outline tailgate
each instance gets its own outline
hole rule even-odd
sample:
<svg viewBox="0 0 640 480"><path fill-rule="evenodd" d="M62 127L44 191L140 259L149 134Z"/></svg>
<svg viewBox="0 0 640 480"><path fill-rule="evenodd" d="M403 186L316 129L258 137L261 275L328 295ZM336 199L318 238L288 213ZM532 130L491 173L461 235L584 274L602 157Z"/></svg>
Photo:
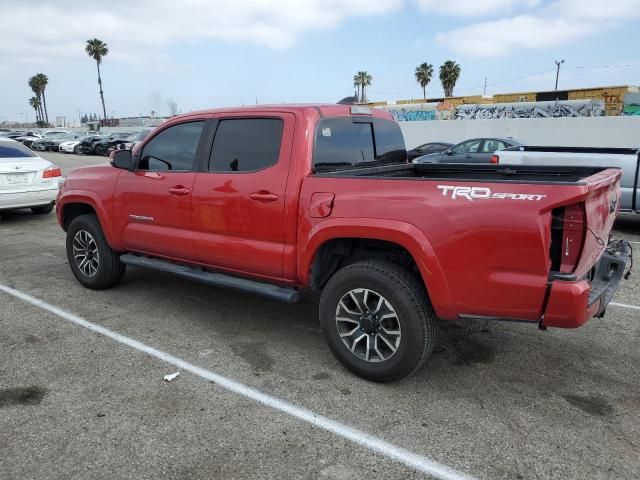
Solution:
<svg viewBox="0 0 640 480"><path fill-rule="evenodd" d="M584 202L586 225L585 237L581 255L575 271L577 278L581 278L588 273L602 255L608 243L608 238L620 206L621 191L620 187L621 169L611 168L602 171L583 180L587 185L588 193Z"/></svg>

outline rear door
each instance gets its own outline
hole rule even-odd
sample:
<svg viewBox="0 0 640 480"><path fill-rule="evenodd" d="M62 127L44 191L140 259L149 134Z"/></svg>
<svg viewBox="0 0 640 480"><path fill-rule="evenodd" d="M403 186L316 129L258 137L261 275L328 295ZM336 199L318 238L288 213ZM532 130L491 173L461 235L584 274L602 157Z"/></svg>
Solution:
<svg viewBox="0 0 640 480"><path fill-rule="evenodd" d="M182 260L195 261L193 242L191 215L192 189L195 177L194 167L207 149L201 140L205 120L192 120L163 128L145 144L136 159L137 166L134 172L122 171L118 178L115 194L115 224L121 235L126 249L139 252Z"/></svg>
<svg viewBox="0 0 640 480"><path fill-rule="evenodd" d="M193 190L193 220L194 242L199 262L218 268L275 278L283 278L283 255L285 240L284 222L285 216L285 193L289 169L295 117L291 114L270 112L265 114L255 113L250 118L245 115L234 115L219 117L216 122L212 146L203 171L197 175Z"/></svg>

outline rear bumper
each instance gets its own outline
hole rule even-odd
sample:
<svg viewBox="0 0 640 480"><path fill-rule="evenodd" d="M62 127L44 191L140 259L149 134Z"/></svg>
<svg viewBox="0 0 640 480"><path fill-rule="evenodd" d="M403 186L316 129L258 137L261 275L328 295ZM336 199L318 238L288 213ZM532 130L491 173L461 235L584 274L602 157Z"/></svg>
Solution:
<svg viewBox="0 0 640 480"><path fill-rule="evenodd" d="M578 281L568 281L556 280L552 281L546 310L540 325L545 327L576 328L587 322L591 317L603 317L607 306L612 299L624 275L625 269L631 254L631 248L628 242L621 241L611 243L598 262L593 268L589 278Z"/></svg>
<svg viewBox="0 0 640 480"><path fill-rule="evenodd" d="M59 189L57 181L55 185L50 188L40 190L15 193L4 193L0 192L0 210L17 209L45 205L49 204L55 201Z"/></svg>

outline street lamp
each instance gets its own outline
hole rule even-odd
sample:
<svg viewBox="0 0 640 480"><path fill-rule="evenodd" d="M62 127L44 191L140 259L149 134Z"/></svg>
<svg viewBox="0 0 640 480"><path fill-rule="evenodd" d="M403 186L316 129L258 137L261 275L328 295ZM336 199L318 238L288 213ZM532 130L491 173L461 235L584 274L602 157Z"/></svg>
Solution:
<svg viewBox="0 0 640 480"><path fill-rule="evenodd" d="M557 68L556 78L555 85L555 89L557 92L558 88L558 82L560 66L562 64L566 61L564 59L560 61L555 61Z"/></svg>

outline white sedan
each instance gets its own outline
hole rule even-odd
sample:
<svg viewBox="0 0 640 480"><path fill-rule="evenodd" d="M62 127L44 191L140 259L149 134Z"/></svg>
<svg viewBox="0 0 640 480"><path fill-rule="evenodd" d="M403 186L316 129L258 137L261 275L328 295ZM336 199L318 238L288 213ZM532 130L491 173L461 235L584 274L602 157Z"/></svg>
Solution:
<svg viewBox="0 0 640 480"><path fill-rule="evenodd" d="M76 147L78 146L82 139L75 139L71 140L68 140L60 143L59 146L59 152L68 153L79 153L79 151L76 151Z"/></svg>
<svg viewBox="0 0 640 480"><path fill-rule="evenodd" d="M36 214L46 214L52 211L62 178L61 170L58 166L40 157L19 142L9 139L0 138L0 211L12 209L29 208Z"/></svg>

